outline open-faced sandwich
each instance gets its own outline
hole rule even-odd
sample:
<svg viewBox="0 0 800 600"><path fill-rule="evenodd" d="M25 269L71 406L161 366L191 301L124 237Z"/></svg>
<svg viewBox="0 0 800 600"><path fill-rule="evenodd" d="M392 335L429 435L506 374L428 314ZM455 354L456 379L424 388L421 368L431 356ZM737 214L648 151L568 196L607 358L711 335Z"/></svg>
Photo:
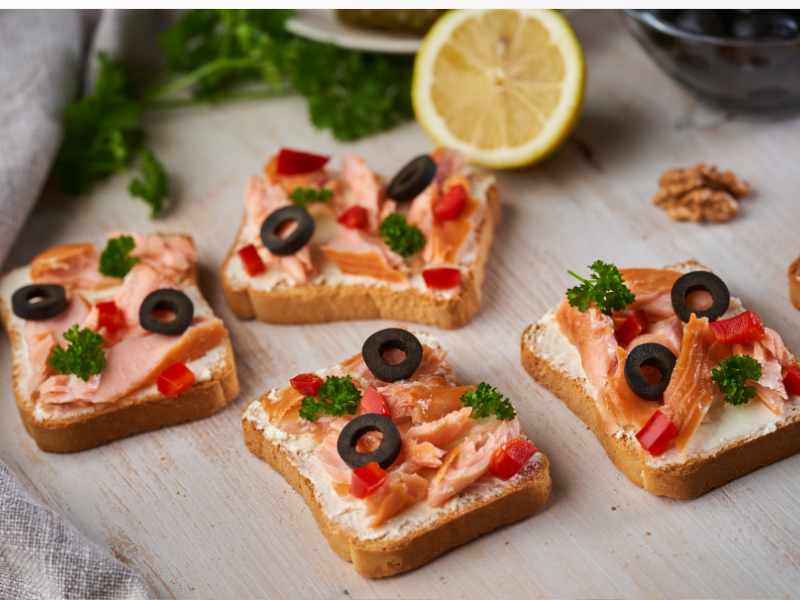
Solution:
<svg viewBox="0 0 800 600"><path fill-rule="evenodd" d="M367 577L385 577L419 567L446 551L490 531L533 514L545 504L551 488L548 460L523 433L511 402L488 384L462 385L456 382L440 345L428 335L414 335L402 329L385 329L370 336L363 345L362 352L329 369L293 376L286 387L270 391L247 408L243 416L244 437L249 450L272 465L303 496L333 550Z"/></svg>
<svg viewBox="0 0 800 600"><path fill-rule="evenodd" d="M221 271L228 303L239 317L278 323L300 323L352 319L388 318L452 328L462 326L478 311L486 262L499 216L499 203L493 176L470 167L458 153L443 148L411 160L386 186L360 156L345 156L337 173L327 169L329 157L283 149L266 164L264 175L250 178L245 198L245 214L238 233Z"/></svg>
<svg viewBox="0 0 800 600"><path fill-rule="evenodd" d="M196 251L191 237L178 235L119 233L110 235L102 253L91 242L56 246L37 256L31 264L6 274L0 282L0 313L11 340L13 352L13 384L18 407L26 429L44 451L71 452L87 449L130 435L204 417L222 408L238 394L239 387L227 330L202 297L196 282Z"/></svg>
<svg viewBox="0 0 800 600"><path fill-rule="evenodd" d="M551 390L592 429L615 464L633 482L654 494L689 499L800 450L800 370L778 333L764 325L758 315L744 308L737 298L731 297L725 282L693 261L669 269L622 269L597 260L590 280L574 274L582 283L568 290L560 305L523 333L521 348L523 365L534 378Z"/></svg>

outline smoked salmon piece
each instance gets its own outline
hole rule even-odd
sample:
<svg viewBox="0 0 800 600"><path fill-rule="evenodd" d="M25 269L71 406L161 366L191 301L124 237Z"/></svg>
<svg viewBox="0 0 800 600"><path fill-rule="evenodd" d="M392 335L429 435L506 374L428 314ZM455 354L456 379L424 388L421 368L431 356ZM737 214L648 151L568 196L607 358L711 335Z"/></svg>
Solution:
<svg viewBox="0 0 800 600"><path fill-rule="evenodd" d="M379 238L374 237L357 230L341 228L334 239L326 245L322 246L322 250L326 257L333 261L343 273L373 278L394 283L401 283L407 281L408 275L403 266L403 260L388 249Z"/></svg>
<svg viewBox="0 0 800 600"><path fill-rule="evenodd" d="M583 313L569 304L568 300L564 298L554 314L562 332L579 351L583 368L590 383L599 391L604 386L607 376L616 365L618 359L616 351L618 346L614 333L614 324L611 317L602 313L593 306Z"/></svg>
<svg viewBox="0 0 800 600"><path fill-rule="evenodd" d="M639 430L648 420L659 406L656 402L645 400L634 393L630 388L624 374L624 367L628 352L618 347L616 364L609 376L607 385L601 390L601 397L602 403L611 415L613 425L634 427Z"/></svg>
<svg viewBox="0 0 800 600"><path fill-rule="evenodd" d="M36 256L31 263L30 274L32 282L58 284L67 288L98 289L119 284L119 279L104 276L99 271L99 259L100 255L94 244L88 243L75 243L55 246Z"/></svg>
<svg viewBox="0 0 800 600"><path fill-rule="evenodd" d="M370 527L376 527L421 501L425 500L428 492L429 481L419 475L398 470L390 472L385 483L373 494L366 498L367 514L372 517Z"/></svg>
<svg viewBox="0 0 800 600"><path fill-rule="evenodd" d="M407 417L415 424L436 420L463 407L460 396L474 389L474 386L450 386L442 376L439 381L432 381L428 383L417 382L410 384L391 384L383 387L379 390L390 405L393 419L398 420Z"/></svg>
<svg viewBox="0 0 800 600"><path fill-rule="evenodd" d="M635 269L620 269L621 274L626 285L635 296L635 302L627 307L632 310L641 310L645 312L649 319L661 319L674 316L674 311L671 301L671 291L674 284L683 273L677 271L665 269L633 268Z"/></svg>
<svg viewBox="0 0 800 600"><path fill-rule="evenodd" d="M450 413L439 419L411 427L406 434L409 439L419 442L429 442L438 447L445 448L465 434L475 422L471 417L471 408L465 407Z"/></svg>

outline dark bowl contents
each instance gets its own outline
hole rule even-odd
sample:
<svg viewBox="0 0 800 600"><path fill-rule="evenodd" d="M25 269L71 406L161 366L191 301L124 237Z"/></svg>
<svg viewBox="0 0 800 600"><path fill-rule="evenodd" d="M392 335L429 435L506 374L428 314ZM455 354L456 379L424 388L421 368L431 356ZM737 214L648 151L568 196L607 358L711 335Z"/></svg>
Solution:
<svg viewBox="0 0 800 600"><path fill-rule="evenodd" d="M655 62L676 80L702 99L726 108L755 111L800 111L800 10L685 10L630 10L625 12L625 21L634 36Z"/></svg>

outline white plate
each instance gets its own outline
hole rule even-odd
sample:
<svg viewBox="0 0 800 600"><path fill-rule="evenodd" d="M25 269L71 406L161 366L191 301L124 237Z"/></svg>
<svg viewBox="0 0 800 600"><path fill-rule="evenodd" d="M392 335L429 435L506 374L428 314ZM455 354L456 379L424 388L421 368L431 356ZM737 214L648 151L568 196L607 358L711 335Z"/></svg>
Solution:
<svg viewBox="0 0 800 600"><path fill-rule="evenodd" d="M334 10L297 10L287 23L287 30L299 36L322 42L327 42L345 48L385 53L404 54L414 54L422 41L422 36L407 34L398 34L354 28L337 21Z"/></svg>

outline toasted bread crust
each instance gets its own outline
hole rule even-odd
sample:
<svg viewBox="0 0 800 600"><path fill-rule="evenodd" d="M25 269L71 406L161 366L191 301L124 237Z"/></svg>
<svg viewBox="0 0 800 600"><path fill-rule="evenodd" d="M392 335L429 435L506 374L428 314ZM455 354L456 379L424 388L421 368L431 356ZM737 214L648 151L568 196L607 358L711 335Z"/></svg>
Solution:
<svg viewBox="0 0 800 600"><path fill-rule="evenodd" d="M629 438L617 438L605 432L595 401L584 390L580 382L550 364L547 359L538 355L526 341L538 325L530 325L523 334L521 345L521 358L523 367L535 380L555 394L561 401L593 431L612 461L632 482L653 494L679 499L691 499L702 495L713 489L755 470L797 453L800 449L800 420L781 425L774 432L725 446L713 455L691 458L684 462L657 468L647 464L645 451L634 441Z"/></svg>
<svg viewBox="0 0 800 600"><path fill-rule="evenodd" d="M276 469L305 500L319 527L333 549L342 559L352 562L356 571L363 576L373 578L387 577L418 568L451 549L468 542L484 534L532 515L543 508L550 494L551 484L548 459L543 455L538 467L500 497L477 501L455 512L444 515L438 520L399 539L390 541L360 539L342 528L326 516L314 492L314 484L299 471L286 451L272 442L248 419L243 419L244 440L250 451Z"/></svg>
<svg viewBox="0 0 800 600"><path fill-rule="evenodd" d="M488 209L483 223L477 234L477 250L475 262L467 274L462 276L462 288L453 298L443 298L411 288L400 291L377 285L319 285L309 284L278 288L268 291L236 287L227 278L227 265L236 255L236 245L244 219L222 266L221 273L226 300L234 313L241 319L256 319L271 323L292 324L361 319L381 319L410 321L450 329L461 327L474 317L479 310L486 264L497 224L500 218L500 205L496 187L492 185L488 191Z"/></svg>

